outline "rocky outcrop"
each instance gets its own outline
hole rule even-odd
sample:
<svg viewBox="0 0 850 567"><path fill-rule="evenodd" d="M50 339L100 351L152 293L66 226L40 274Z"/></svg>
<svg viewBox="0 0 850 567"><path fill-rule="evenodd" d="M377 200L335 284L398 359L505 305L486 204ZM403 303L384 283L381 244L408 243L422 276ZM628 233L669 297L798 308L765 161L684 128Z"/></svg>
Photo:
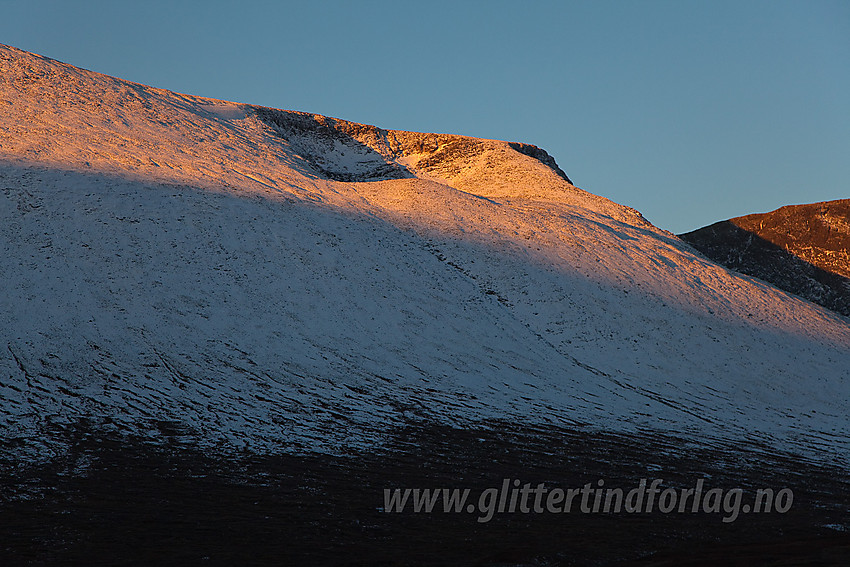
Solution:
<svg viewBox="0 0 850 567"><path fill-rule="evenodd" d="M509 144L511 148L523 154L538 160L548 166L566 181L572 184L572 182L563 170L558 165L553 157L548 154L545 150L534 145L516 142L513 142Z"/></svg>
<svg viewBox="0 0 850 567"><path fill-rule="evenodd" d="M251 108L257 117L290 143L292 147L320 173L330 179L340 181L363 181L383 179L395 179L414 176L412 170L424 173L435 173L445 177L452 177L461 173L461 169L468 167L469 160L495 148L513 150L541 162L569 184L571 180L546 151L531 144L480 139L466 136L390 130L315 114L255 106ZM418 158L413 166L406 166L396 161L414 156Z"/></svg>

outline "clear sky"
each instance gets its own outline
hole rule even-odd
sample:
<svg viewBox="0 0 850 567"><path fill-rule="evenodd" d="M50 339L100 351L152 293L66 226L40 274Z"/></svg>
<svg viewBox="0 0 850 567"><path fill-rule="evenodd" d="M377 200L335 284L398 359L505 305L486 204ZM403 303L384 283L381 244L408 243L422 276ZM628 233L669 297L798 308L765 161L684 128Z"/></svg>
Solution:
<svg viewBox="0 0 850 567"><path fill-rule="evenodd" d="M846 1L642 1L532 2L464 1L390 2L132 1L0 0L0 42L110 75L185 93L323 114L395 129L451 133L533 143L549 151L578 186L640 210L653 223L674 232L684 232L722 219L790 204L850 197L850 3Z"/></svg>

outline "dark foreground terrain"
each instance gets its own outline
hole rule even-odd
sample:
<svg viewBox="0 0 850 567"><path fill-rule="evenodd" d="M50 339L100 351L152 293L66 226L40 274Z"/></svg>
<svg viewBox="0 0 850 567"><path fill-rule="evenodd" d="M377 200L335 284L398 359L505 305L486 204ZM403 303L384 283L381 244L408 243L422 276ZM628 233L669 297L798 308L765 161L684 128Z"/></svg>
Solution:
<svg viewBox="0 0 850 567"><path fill-rule="evenodd" d="M850 489L846 472L788 456L771 455L754 447L687 448L676 439L648 433L637 438L557 429L518 430L505 422L479 431L412 425L388 440L383 449L342 456L219 456L175 443L165 447L105 434L85 425L63 433L73 441L73 452L46 465L34 467L6 461L2 466L0 510L0 565L665 565L850 565L850 534L839 529L850 524ZM744 502L758 488L793 489L794 505L785 513L742 514L733 522L723 523L723 514L696 513L496 514L489 523L477 523L478 513L384 513L384 488L471 488L475 499L482 489L500 486L504 478L567 489L604 479L607 487L633 488L642 479L664 478L664 486L689 487L702 477L708 487L745 489Z"/></svg>

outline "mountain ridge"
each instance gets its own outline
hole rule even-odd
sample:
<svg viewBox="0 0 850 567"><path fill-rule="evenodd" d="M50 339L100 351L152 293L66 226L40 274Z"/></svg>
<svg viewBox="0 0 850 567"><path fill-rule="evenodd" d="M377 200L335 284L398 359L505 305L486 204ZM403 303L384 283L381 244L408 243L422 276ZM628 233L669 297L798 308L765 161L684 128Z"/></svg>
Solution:
<svg viewBox="0 0 850 567"><path fill-rule="evenodd" d="M553 187L542 195L527 195L518 182L506 183L496 175L490 175L486 183L477 181L474 175L458 176L449 171L447 176L464 191L484 190L491 197L495 184L502 196L562 198L579 205L602 210L609 214L639 216L635 211L574 187L557 165L526 144L487 140L449 134L428 134L386 129L299 111L287 111L176 93L85 70L5 45L0 50L4 75L13 97L7 90L4 102L11 112L22 112L15 129L7 130L2 150L7 157L15 156L25 161L32 158L43 162L46 154L64 164L77 163L80 167L127 173L135 170L139 176L176 182L209 183L246 186L246 177L237 171L230 171L205 156L237 151L233 157L261 173L249 179L263 187L310 184L303 176L313 177L315 164L294 154L289 143L280 139L276 131L254 117L286 116L289 123L311 121L319 128L318 116L327 130L349 135L355 133L376 144L379 154L388 150L385 143L379 145L375 134L379 131L392 135L395 149L412 137L414 142L452 144L455 150L475 145L484 166L504 153L515 151L534 160L522 168L525 175L533 175ZM55 140L65 133L84 139L89 123L99 123L107 138L103 140L87 139L87 147L55 148ZM51 92L51 109L32 114L25 101ZM147 123L130 125L132 113L148 117ZM271 172L303 174L263 180ZM314 186L312 197L301 193L297 197L312 200L319 188ZM436 160L451 166L451 160L442 155ZM169 128L169 135L163 136L157 126ZM19 110L14 99L21 99L25 102ZM238 152L245 142L250 153ZM113 115L102 112L107 103ZM82 83L90 86L84 89L74 88ZM58 123L51 115L66 119ZM524 154L510 145L526 149ZM446 173L443 168L436 167L437 173Z"/></svg>

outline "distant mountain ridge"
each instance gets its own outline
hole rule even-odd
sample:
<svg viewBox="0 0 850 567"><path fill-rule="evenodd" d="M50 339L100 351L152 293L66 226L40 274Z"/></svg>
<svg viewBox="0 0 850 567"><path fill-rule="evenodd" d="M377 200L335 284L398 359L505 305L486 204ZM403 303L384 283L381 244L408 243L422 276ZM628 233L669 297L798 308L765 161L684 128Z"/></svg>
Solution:
<svg viewBox="0 0 850 567"><path fill-rule="evenodd" d="M771 212L738 217L680 235L686 241L713 260L735 270L761 279L806 299L824 306L846 316L850 316L850 198L809 204L785 206Z"/></svg>

